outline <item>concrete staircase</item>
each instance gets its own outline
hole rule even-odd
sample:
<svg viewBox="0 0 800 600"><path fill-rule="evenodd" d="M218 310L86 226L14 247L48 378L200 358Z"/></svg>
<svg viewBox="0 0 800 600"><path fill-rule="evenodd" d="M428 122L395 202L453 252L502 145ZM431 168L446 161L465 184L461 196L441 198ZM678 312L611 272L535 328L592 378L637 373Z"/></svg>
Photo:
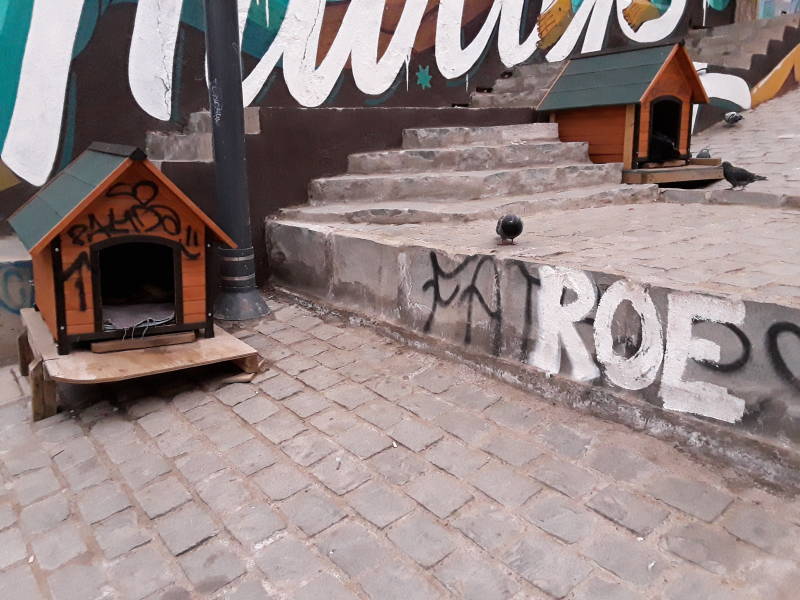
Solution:
<svg viewBox="0 0 800 600"><path fill-rule="evenodd" d="M539 63L519 65L504 73L495 83L490 92L475 91L471 94L470 107L502 107L535 108L550 88L563 67L564 62L550 63Z"/></svg>
<svg viewBox="0 0 800 600"><path fill-rule="evenodd" d="M768 54L772 45L782 42L786 34L786 29L800 27L800 15L787 15L785 16L720 26L711 29L691 31L686 38L686 48L692 60L735 69L749 70L756 57Z"/></svg>

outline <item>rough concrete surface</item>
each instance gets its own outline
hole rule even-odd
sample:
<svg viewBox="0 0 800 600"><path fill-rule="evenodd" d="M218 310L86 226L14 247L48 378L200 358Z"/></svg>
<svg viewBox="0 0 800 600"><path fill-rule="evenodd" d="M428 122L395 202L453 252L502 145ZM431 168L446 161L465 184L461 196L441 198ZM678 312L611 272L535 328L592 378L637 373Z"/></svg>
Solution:
<svg viewBox="0 0 800 600"><path fill-rule="evenodd" d="M729 470L697 464L667 444L616 425L568 411L455 363L414 351L361 326L348 324L272 299L276 319L237 333L258 349L270 367L248 384L223 382L226 373L214 368L127 384L65 391L66 413L32 424L27 385L10 367L0 372L0 597L21 600L37 598L171 600L187 598L385 599L389 598L570 599L632 598L669 600L707 598L782 600L794 598L799 581L797 545L800 503L745 484Z"/></svg>

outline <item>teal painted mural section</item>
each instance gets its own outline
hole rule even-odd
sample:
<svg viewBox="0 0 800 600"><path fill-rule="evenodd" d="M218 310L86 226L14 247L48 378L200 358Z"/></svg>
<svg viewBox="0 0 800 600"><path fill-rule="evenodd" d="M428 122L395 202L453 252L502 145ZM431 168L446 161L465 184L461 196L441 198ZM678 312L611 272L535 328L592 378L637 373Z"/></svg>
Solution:
<svg viewBox="0 0 800 600"><path fill-rule="evenodd" d="M3 58L0 62L0 149L3 146L13 112L23 56L33 7L33 0L0 0L0 48L2 48Z"/></svg>

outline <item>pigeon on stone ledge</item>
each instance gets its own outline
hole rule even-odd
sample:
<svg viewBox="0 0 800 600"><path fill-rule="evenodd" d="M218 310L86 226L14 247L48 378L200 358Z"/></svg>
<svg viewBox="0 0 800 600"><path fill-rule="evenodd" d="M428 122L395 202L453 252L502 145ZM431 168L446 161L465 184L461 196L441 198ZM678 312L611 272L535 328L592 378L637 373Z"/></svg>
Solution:
<svg viewBox="0 0 800 600"><path fill-rule="evenodd" d="M722 163L724 177L731 185L730 189L734 189L738 188L743 189L748 185L756 181L768 179L766 177L754 174L742 168L736 167L726 161Z"/></svg>
<svg viewBox="0 0 800 600"><path fill-rule="evenodd" d="M744 119L744 118L741 114L737 112L732 111L725 113L723 118L725 123L729 126L732 126L736 124L740 121Z"/></svg>
<svg viewBox="0 0 800 600"><path fill-rule="evenodd" d="M513 240L521 234L523 230L523 223L521 218L512 214L508 214L499 219L496 226L496 232L500 239L500 243L504 244L508 243L513 244Z"/></svg>
<svg viewBox="0 0 800 600"><path fill-rule="evenodd" d="M703 159L707 158L711 158L710 149L706 147L702 149L696 154L696 158L699 158Z"/></svg>

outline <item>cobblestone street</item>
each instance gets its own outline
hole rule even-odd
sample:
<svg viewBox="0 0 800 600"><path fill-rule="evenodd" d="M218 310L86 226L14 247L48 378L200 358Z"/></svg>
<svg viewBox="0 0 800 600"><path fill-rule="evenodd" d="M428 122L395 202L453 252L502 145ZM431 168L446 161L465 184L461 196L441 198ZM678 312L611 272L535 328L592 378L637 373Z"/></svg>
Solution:
<svg viewBox="0 0 800 600"><path fill-rule="evenodd" d="M304 600L465 598L475 600L569 598L577 600L778 600L796 598L800 579L800 504L755 488L721 469L701 466L665 443L612 424L562 409L452 362L421 354L363 327L323 320L304 310L272 300L276 318L243 335L272 366L249 383L221 383L226 374L209 370L91 391L92 401L33 425L25 385L9 367L2 370L0 418L0 599L52 600L228 598L235 600L278 598Z"/></svg>

